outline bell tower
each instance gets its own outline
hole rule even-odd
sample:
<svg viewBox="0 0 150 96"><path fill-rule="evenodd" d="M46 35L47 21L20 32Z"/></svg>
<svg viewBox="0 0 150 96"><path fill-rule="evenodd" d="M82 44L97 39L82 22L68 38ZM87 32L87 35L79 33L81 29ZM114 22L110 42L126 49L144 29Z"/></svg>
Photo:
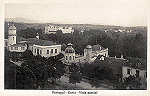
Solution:
<svg viewBox="0 0 150 96"><path fill-rule="evenodd" d="M10 24L9 23L8 30L8 46L15 44L16 44L16 28L14 24L14 23Z"/></svg>

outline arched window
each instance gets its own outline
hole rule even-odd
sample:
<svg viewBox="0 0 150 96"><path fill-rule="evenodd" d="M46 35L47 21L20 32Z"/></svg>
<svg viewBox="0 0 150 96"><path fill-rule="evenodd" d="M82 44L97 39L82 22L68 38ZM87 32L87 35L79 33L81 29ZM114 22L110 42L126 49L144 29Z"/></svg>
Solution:
<svg viewBox="0 0 150 96"><path fill-rule="evenodd" d="M66 60L68 60L68 57L66 55Z"/></svg>
<svg viewBox="0 0 150 96"><path fill-rule="evenodd" d="M14 36L13 39L14 41Z"/></svg>
<svg viewBox="0 0 150 96"><path fill-rule="evenodd" d="M70 60L73 58L70 56L69 59Z"/></svg>

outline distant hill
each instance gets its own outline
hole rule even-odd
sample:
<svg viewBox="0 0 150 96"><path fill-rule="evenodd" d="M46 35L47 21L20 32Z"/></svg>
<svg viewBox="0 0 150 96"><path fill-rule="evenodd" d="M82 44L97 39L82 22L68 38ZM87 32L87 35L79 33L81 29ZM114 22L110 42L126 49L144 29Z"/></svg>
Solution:
<svg viewBox="0 0 150 96"><path fill-rule="evenodd" d="M126 33L124 32L114 32L114 30L122 29L127 30L133 30L132 32L128 33L125 34L132 35L134 35L138 33L144 34L142 35L145 37L147 37L147 27L143 26L131 27L115 26L109 25L101 25L85 24L61 24L45 23L34 23L32 22L37 22L32 20L27 20L23 18L17 18L15 19L14 20L15 25L17 29L17 31L18 31L28 28L42 29L43 33L44 31L45 26L49 24L54 25L68 26L72 26L74 29L78 30L87 29L85 30L90 30L92 29L102 31L106 30L110 30L112 31L108 31L107 34L109 36L112 38L113 38L113 34L117 34L118 33L122 35L122 33L124 34ZM8 22L10 21L7 17L5 20L5 38L7 38L8 26Z"/></svg>

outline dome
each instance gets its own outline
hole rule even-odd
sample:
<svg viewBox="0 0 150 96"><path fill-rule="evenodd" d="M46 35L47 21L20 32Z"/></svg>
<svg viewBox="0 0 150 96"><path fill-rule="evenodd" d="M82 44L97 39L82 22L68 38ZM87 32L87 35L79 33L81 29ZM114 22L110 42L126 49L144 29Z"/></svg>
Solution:
<svg viewBox="0 0 150 96"><path fill-rule="evenodd" d="M13 25L9 27L10 31L11 29L16 30L16 27Z"/></svg>
<svg viewBox="0 0 150 96"><path fill-rule="evenodd" d="M71 43L69 43L67 48L65 49L65 53L75 53L75 52L74 48L73 48Z"/></svg>
<svg viewBox="0 0 150 96"><path fill-rule="evenodd" d="M91 49L93 47L91 45L87 45L86 47L87 49Z"/></svg>
<svg viewBox="0 0 150 96"><path fill-rule="evenodd" d="M70 43L66 44L69 46L72 46L72 44Z"/></svg>

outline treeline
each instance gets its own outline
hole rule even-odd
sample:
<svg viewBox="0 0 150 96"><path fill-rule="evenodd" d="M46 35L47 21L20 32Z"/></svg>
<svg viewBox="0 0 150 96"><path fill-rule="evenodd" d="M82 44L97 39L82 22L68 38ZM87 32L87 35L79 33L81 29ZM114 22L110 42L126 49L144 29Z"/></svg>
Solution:
<svg viewBox="0 0 150 96"><path fill-rule="evenodd" d="M88 45L100 44L101 45L105 48L109 48L109 55L111 56L115 56L120 57L121 53L122 54L126 57L133 57L146 58L147 50L147 39L143 34L147 33L145 32L139 32L132 34L131 33L111 32L111 31L106 33L102 30L90 29L92 30L85 31L82 33L78 30L74 30L76 31L72 34L64 34L59 30L55 33L57 34L43 34L42 29L26 28L28 29L21 30L17 32L17 35L26 38L34 38L38 32L40 35L40 39L49 40L62 44L62 49L64 50L67 44L71 42L76 51L77 54L83 54L84 48Z"/></svg>

